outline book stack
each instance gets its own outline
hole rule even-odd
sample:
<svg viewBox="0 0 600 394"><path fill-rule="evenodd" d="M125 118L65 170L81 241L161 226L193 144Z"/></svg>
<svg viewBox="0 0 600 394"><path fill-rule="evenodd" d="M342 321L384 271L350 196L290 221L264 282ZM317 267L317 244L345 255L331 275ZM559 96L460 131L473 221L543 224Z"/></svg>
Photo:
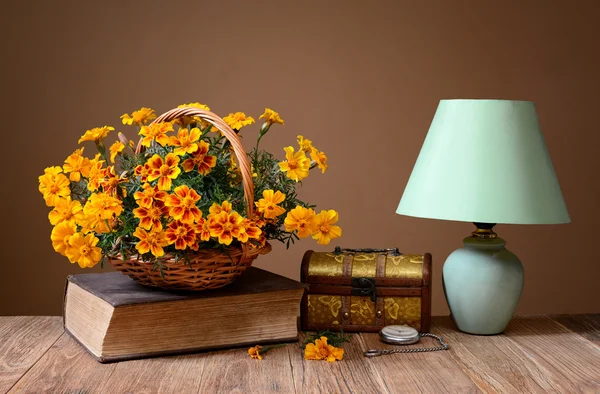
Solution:
<svg viewBox="0 0 600 394"><path fill-rule="evenodd" d="M100 362L108 362L162 355L188 353L204 350L293 341L298 339L298 318L300 314L300 303L305 287L300 283L254 267L249 267L243 275L230 285L219 289L201 292L175 292L142 286L128 277L117 272L110 273L73 275L67 278L64 308L64 328Z"/></svg>

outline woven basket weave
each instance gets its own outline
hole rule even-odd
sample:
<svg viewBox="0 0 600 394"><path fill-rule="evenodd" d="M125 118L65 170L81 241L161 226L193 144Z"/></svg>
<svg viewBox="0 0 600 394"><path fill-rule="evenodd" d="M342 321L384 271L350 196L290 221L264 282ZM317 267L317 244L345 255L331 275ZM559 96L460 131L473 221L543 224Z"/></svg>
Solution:
<svg viewBox="0 0 600 394"><path fill-rule="evenodd" d="M140 260L137 256L131 256L128 260L116 259L111 259L111 264L119 271L144 285L172 289L196 291L219 288L232 282L245 271L260 254L265 254L271 251L271 245L267 243L261 247L255 247L244 244L236 247L229 247L223 252L216 249L201 249L187 254L187 261L180 260L175 262L174 257L167 255L161 261L163 270L153 269L153 263ZM252 180L251 167L246 153L238 136L223 119L209 111L192 107L185 107L171 110L158 117L153 123L170 121L185 116L193 116L202 118L221 131L231 144L241 173L244 192L244 200L246 204L248 217L252 217L254 202L254 186ZM141 138L136 149L136 153L142 152Z"/></svg>

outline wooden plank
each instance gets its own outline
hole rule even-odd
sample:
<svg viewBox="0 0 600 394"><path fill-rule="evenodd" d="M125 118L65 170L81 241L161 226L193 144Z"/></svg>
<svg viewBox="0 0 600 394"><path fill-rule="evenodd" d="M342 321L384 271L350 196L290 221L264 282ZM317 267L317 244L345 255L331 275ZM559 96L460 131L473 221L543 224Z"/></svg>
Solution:
<svg viewBox="0 0 600 394"><path fill-rule="evenodd" d="M63 333L62 321L60 317L30 317L20 316L18 317L0 317L0 392L6 392L34 365Z"/></svg>
<svg viewBox="0 0 600 394"><path fill-rule="evenodd" d="M247 348L236 349L190 355L138 360L118 363L117 367L102 391L109 393L136 392L153 393L186 393L227 392L247 393L294 392L294 385L286 347L297 347L294 343L285 347L273 349L264 356L263 360L253 360L247 353Z"/></svg>
<svg viewBox="0 0 600 394"><path fill-rule="evenodd" d="M446 351L442 351L419 353L385 355L365 360L373 375L378 376L389 392L416 393L467 393L482 392L477 386L457 364L452 357L453 347ZM360 334L363 342L362 349L397 349L400 347L386 344L380 341L377 334ZM424 338L417 344L411 345L411 347L430 347L440 345L437 341L431 338ZM432 332L438 334L437 330L433 328Z"/></svg>
<svg viewBox="0 0 600 394"><path fill-rule="evenodd" d="M600 349L590 341L577 334L551 319L544 316L513 319L506 331L505 335L524 350L527 356L538 363L554 379L556 390L560 387L565 389L559 391L572 393L581 392L600 393Z"/></svg>
<svg viewBox="0 0 600 394"><path fill-rule="evenodd" d="M493 391L501 393L527 392L538 393L555 392L562 387L559 381L536 361L532 359L506 335L486 336L470 335L458 331L450 317L438 318L434 318L434 326L448 342L451 347L451 354L454 359L474 382L485 391ZM509 326L508 333L513 329Z"/></svg>
<svg viewBox="0 0 600 394"><path fill-rule="evenodd" d="M333 362L310 360L304 360L304 351L297 346L288 346L289 360L292 370L296 393L387 393L391 392L382 383L378 376L373 374L368 367L362 354L363 352L359 334L353 334L350 343L345 343L343 347L345 352L343 360ZM303 343L303 334L300 343Z"/></svg>
<svg viewBox="0 0 600 394"><path fill-rule="evenodd" d="M73 339L65 332L54 345L11 389L10 393L91 393L102 392L102 388L117 364L100 364L91 356Z"/></svg>
<svg viewBox="0 0 600 394"><path fill-rule="evenodd" d="M600 314L582 314L580 315L554 315L550 317L564 326L591 341L600 347Z"/></svg>

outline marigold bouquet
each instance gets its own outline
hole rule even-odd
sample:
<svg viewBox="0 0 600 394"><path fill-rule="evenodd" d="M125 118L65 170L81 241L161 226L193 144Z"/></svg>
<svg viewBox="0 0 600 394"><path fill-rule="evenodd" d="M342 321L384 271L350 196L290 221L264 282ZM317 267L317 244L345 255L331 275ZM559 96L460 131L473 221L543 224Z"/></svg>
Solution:
<svg viewBox="0 0 600 394"><path fill-rule="evenodd" d="M85 132L78 143L93 142L98 152L92 157L84 157L84 147L75 150L61 166L48 167L39 178L39 189L51 211L48 216L52 226L51 239L54 250L83 267L92 267L108 259L137 255L141 262L151 262L160 268L161 260L166 258L183 260L200 249L220 249L226 253L228 248L243 245L248 248L262 248L269 240L279 240L288 246L297 239L311 236L320 244L326 244L343 233L336 224L339 215L333 210L315 211L312 206L298 199L295 189L313 168L327 171L327 156L312 145L311 141L298 135L299 148L285 147L285 160L279 161L270 153L258 148L260 141L273 125L285 123L278 113L267 108L259 118L263 120L255 147L246 155L251 166L255 205L252 210L247 208L240 166L231 143L213 123L197 116L183 116L171 121L151 122L158 117L152 109L142 108L132 113L121 116L122 125L136 127L141 139L137 145L120 133L111 145L106 140L116 128L107 126L93 128ZM235 133L256 122L253 118L237 111L223 118ZM178 107L209 110L208 106L198 103L189 103Z"/></svg>

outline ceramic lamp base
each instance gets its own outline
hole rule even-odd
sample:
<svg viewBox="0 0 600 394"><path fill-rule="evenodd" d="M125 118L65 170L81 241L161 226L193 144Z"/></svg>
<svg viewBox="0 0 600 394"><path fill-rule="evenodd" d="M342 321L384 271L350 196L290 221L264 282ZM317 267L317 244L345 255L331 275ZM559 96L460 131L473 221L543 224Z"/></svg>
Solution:
<svg viewBox="0 0 600 394"><path fill-rule="evenodd" d="M464 247L453 252L446 261L443 268L443 282L446 298L453 317L459 329L464 332L473 334L490 335L502 333L511 319L516 308L523 289L524 277L523 267L518 258L505 248L505 241L499 238L487 239L473 236L463 239Z"/></svg>

